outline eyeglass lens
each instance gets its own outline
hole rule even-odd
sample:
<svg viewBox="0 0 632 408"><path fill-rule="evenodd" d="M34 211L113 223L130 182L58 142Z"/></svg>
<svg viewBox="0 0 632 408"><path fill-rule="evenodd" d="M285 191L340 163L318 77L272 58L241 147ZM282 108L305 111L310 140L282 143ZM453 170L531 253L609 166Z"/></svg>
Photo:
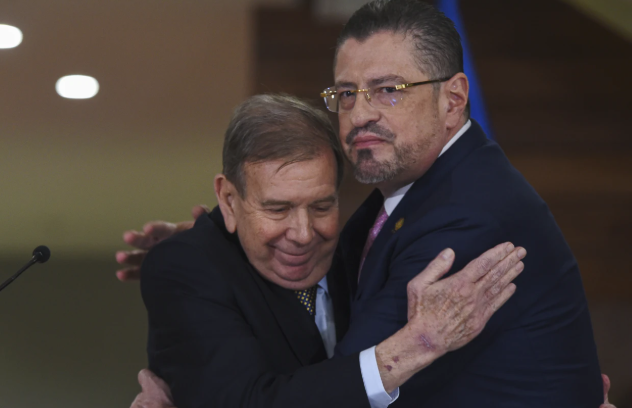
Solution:
<svg viewBox="0 0 632 408"><path fill-rule="evenodd" d="M403 92L390 87L379 87L368 91L367 100L372 107L379 108L386 108L393 107L402 100ZM363 92L342 92L338 94L332 94L324 97L325 102L328 109L333 112L348 111L352 110L355 104L358 93L365 93Z"/></svg>

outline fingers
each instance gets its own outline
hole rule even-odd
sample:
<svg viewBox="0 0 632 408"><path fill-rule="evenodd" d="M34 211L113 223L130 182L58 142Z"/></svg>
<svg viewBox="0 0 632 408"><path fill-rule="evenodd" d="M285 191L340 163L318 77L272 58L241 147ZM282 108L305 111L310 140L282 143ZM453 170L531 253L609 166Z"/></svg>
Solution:
<svg viewBox="0 0 632 408"><path fill-rule="evenodd" d="M211 211L206 205L197 205L192 208L192 216L196 221L199 216L212 212Z"/></svg>
<svg viewBox="0 0 632 408"><path fill-rule="evenodd" d="M148 369L142 369L138 375L138 381L141 386L143 394L156 402L171 402L171 397L169 387L164 381L151 371Z"/></svg>
<svg viewBox="0 0 632 408"><path fill-rule="evenodd" d="M496 296L516 278L524 269L524 265L522 262L518 262L518 263L512 266L510 270L503 274L498 281L486 290L485 294L488 299L492 300Z"/></svg>
<svg viewBox="0 0 632 408"><path fill-rule="evenodd" d="M128 231L124 233L123 238L124 242L133 247L143 250L148 250L152 248L159 240L151 235L149 235L143 232L133 231Z"/></svg>
<svg viewBox="0 0 632 408"><path fill-rule="evenodd" d="M490 288L496 286L497 283L501 282L505 282L504 285L500 286L501 288L505 286L510 282L524 269L524 264L520 261L525 258L527 253L525 249L521 247L517 247L512 250L511 253L493 267L491 271L476 283L486 288Z"/></svg>
<svg viewBox="0 0 632 408"><path fill-rule="evenodd" d="M610 380L608 376L604 374L602 374L603 385L604 395L604 403L607 404L608 404L609 400L608 399L608 395L611 384Z"/></svg>
<svg viewBox="0 0 632 408"><path fill-rule="evenodd" d="M192 228L193 227L195 222L193 221L185 221L175 224L175 231L173 232L179 232L187 230Z"/></svg>
<svg viewBox="0 0 632 408"><path fill-rule="evenodd" d="M177 229L176 224L160 221L153 221L144 225L143 232L133 231L128 231L124 233L123 240L129 245L136 248L144 250L150 249L159 242L175 233Z"/></svg>
<svg viewBox="0 0 632 408"><path fill-rule="evenodd" d="M470 262L463 270L463 276L471 282L476 282L488 274L496 265L510 254L514 249L513 243L507 242L498 245L482 254L482 255Z"/></svg>
<svg viewBox="0 0 632 408"><path fill-rule="evenodd" d="M142 263L148 251L144 250L134 250L130 251L118 251L116 254L116 259L118 263L123 265L140 266Z"/></svg>
<svg viewBox="0 0 632 408"><path fill-rule="evenodd" d="M131 267L133 268L128 268L116 271L116 275L117 277L120 281L127 282L137 281L140 280L140 268L138 267Z"/></svg>
<svg viewBox="0 0 632 408"><path fill-rule="evenodd" d="M154 373L147 369L142 369L138 374L137 379L138 377L138 381L141 386L142 390L142 392L147 392L152 388L151 375Z"/></svg>
<svg viewBox="0 0 632 408"><path fill-rule="evenodd" d="M116 254L116 259L119 264L125 265L129 265L130 267L116 271L116 275L118 279L125 282L130 281L135 281L140 279L140 267L148 250L164 239L169 237L178 231L179 226L175 224L162 221L153 221L144 225L143 232L135 231L126 231L123 235L123 240L129 245L138 249L131 251L118 251ZM193 222L188 222L191 226Z"/></svg>
<svg viewBox="0 0 632 408"><path fill-rule="evenodd" d="M449 271L454 261L455 255L453 250L448 248L444 250L432 261L428 264L426 268L408 283L407 288L408 312L408 319L411 319L415 312L418 300L426 288L436 282Z"/></svg>
<svg viewBox="0 0 632 408"><path fill-rule="evenodd" d="M143 408L142 402L140 400L142 397L141 393L140 395L139 393L130 406L130 408Z"/></svg>
<svg viewBox="0 0 632 408"><path fill-rule="evenodd" d="M147 237L148 236L152 237L157 243L171 236L175 233L177 229L176 224L171 223L163 221L153 221L145 224L143 228L143 231Z"/></svg>
<svg viewBox="0 0 632 408"><path fill-rule="evenodd" d="M142 250L134 250L132 251L118 251L116 254L116 259L119 264L128 266L128 267L117 271L116 275L119 280L125 282L140 280L140 266L148 251Z"/></svg>
<svg viewBox="0 0 632 408"><path fill-rule="evenodd" d="M414 278L413 278L409 284L414 284L422 283L427 286L437 281L449 271L453 263L455 256L455 252L449 248L444 250L432 261L428 265L425 269Z"/></svg>
<svg viewBox="0 0 632 408"><path fill-rule="evenodd" d="M495 298L491 299L484 315L485 321L486 322L490 319L493 314L509 300L516 290L516 285L510 282Z"/></svg>

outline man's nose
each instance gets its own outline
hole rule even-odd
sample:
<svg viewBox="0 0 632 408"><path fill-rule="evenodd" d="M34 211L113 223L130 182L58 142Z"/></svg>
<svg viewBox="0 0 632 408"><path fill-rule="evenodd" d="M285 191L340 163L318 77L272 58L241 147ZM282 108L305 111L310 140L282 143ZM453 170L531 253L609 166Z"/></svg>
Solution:
<svg viewBox="0 0 632 408"><path fill-rule="evenodd" d="M361 128L365 126L370 122L377 122L380 117L380 113L377 109L370 105L367 99L365 92L356 94L356 100L354 106L348 114L352 124L356 128Z"/></svg>
<svg viewBox="0 0 632 408"><path fill-rule="evenodd" d="M307 210L299 210L295 215L291 221L291 224L286 233L286 238L300 245L307 245L313 240L314 236L313 223L310 215Z"/></svg>

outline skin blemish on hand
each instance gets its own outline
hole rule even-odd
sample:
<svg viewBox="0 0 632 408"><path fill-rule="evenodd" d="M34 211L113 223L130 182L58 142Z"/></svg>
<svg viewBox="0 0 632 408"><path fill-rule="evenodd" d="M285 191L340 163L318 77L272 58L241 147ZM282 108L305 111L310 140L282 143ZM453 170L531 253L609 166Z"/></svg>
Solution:
<svg viewBox="0 0 632 408"><path fill-rule="evenodd" d="M396 363L400 362L399 361L399 357L398 356L394 356L396 357L393 357L393 361Z"/></svg>
<svg viewBox="0 0 632 408"><path fill-rule="evenodd" d="M435 348L429 340L422 334L419 337L420 344L430 350L434 350Z"/></svg>
<svg viewBox="0 0 632 408"><path fill-rule="evenodd" d="M393 367L389 365L386 365L385 367L389 372L391 371Z"/></svg>

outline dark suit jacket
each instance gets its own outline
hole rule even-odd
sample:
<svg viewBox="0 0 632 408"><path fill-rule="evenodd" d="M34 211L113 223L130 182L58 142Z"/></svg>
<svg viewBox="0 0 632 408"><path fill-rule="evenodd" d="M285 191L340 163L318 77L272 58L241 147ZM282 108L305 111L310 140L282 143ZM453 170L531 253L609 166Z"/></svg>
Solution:
<svg viewBox="0 0 632 408"><path fill-rule="evenodd" d="M418 374L401 388L401 396L393 407L550 407L597 408L603 400L601 377L586 299L576 261L546 205L533 189L509 162L497 144L487 139L478 125L473 122L472 126L431 168L422 178L416 181L386 222L368 254L360 280L356 284L360 259L367 235L383 203L383 196L377 191L373 192L352 217L343 230L340 240L344 268L348 271L353 298L350 329L336 350L337 355L348 355L380 342L401 328L407 321L406 284L415 276L442 250L449 247L456 251L456 259L451 272L460 270L470 261L495 245L508 241L528 249L524 272L516 280L517 292L492 318L482 333L473 341L461 349L446 355Z"/></svg>
<svg viewBox="0 0 632 408"><path fill-rule="evenodd" d="M226 231L221 214L217 208L208 216L201 217L192 229L164 241L151 250L143 264L141 285L143 298L149 314L149 338L148 345L149 367L170 384L177 408L289 407L369 407L360 369L358 352L341 358L328 361L317 326L291 290L284 289L262 278L248 262L237 238ZM348 296L337 291L340 286L335 274L329 274L328 284L336 312L336 328L339 337L346 331L348 311Z"/></svg>

